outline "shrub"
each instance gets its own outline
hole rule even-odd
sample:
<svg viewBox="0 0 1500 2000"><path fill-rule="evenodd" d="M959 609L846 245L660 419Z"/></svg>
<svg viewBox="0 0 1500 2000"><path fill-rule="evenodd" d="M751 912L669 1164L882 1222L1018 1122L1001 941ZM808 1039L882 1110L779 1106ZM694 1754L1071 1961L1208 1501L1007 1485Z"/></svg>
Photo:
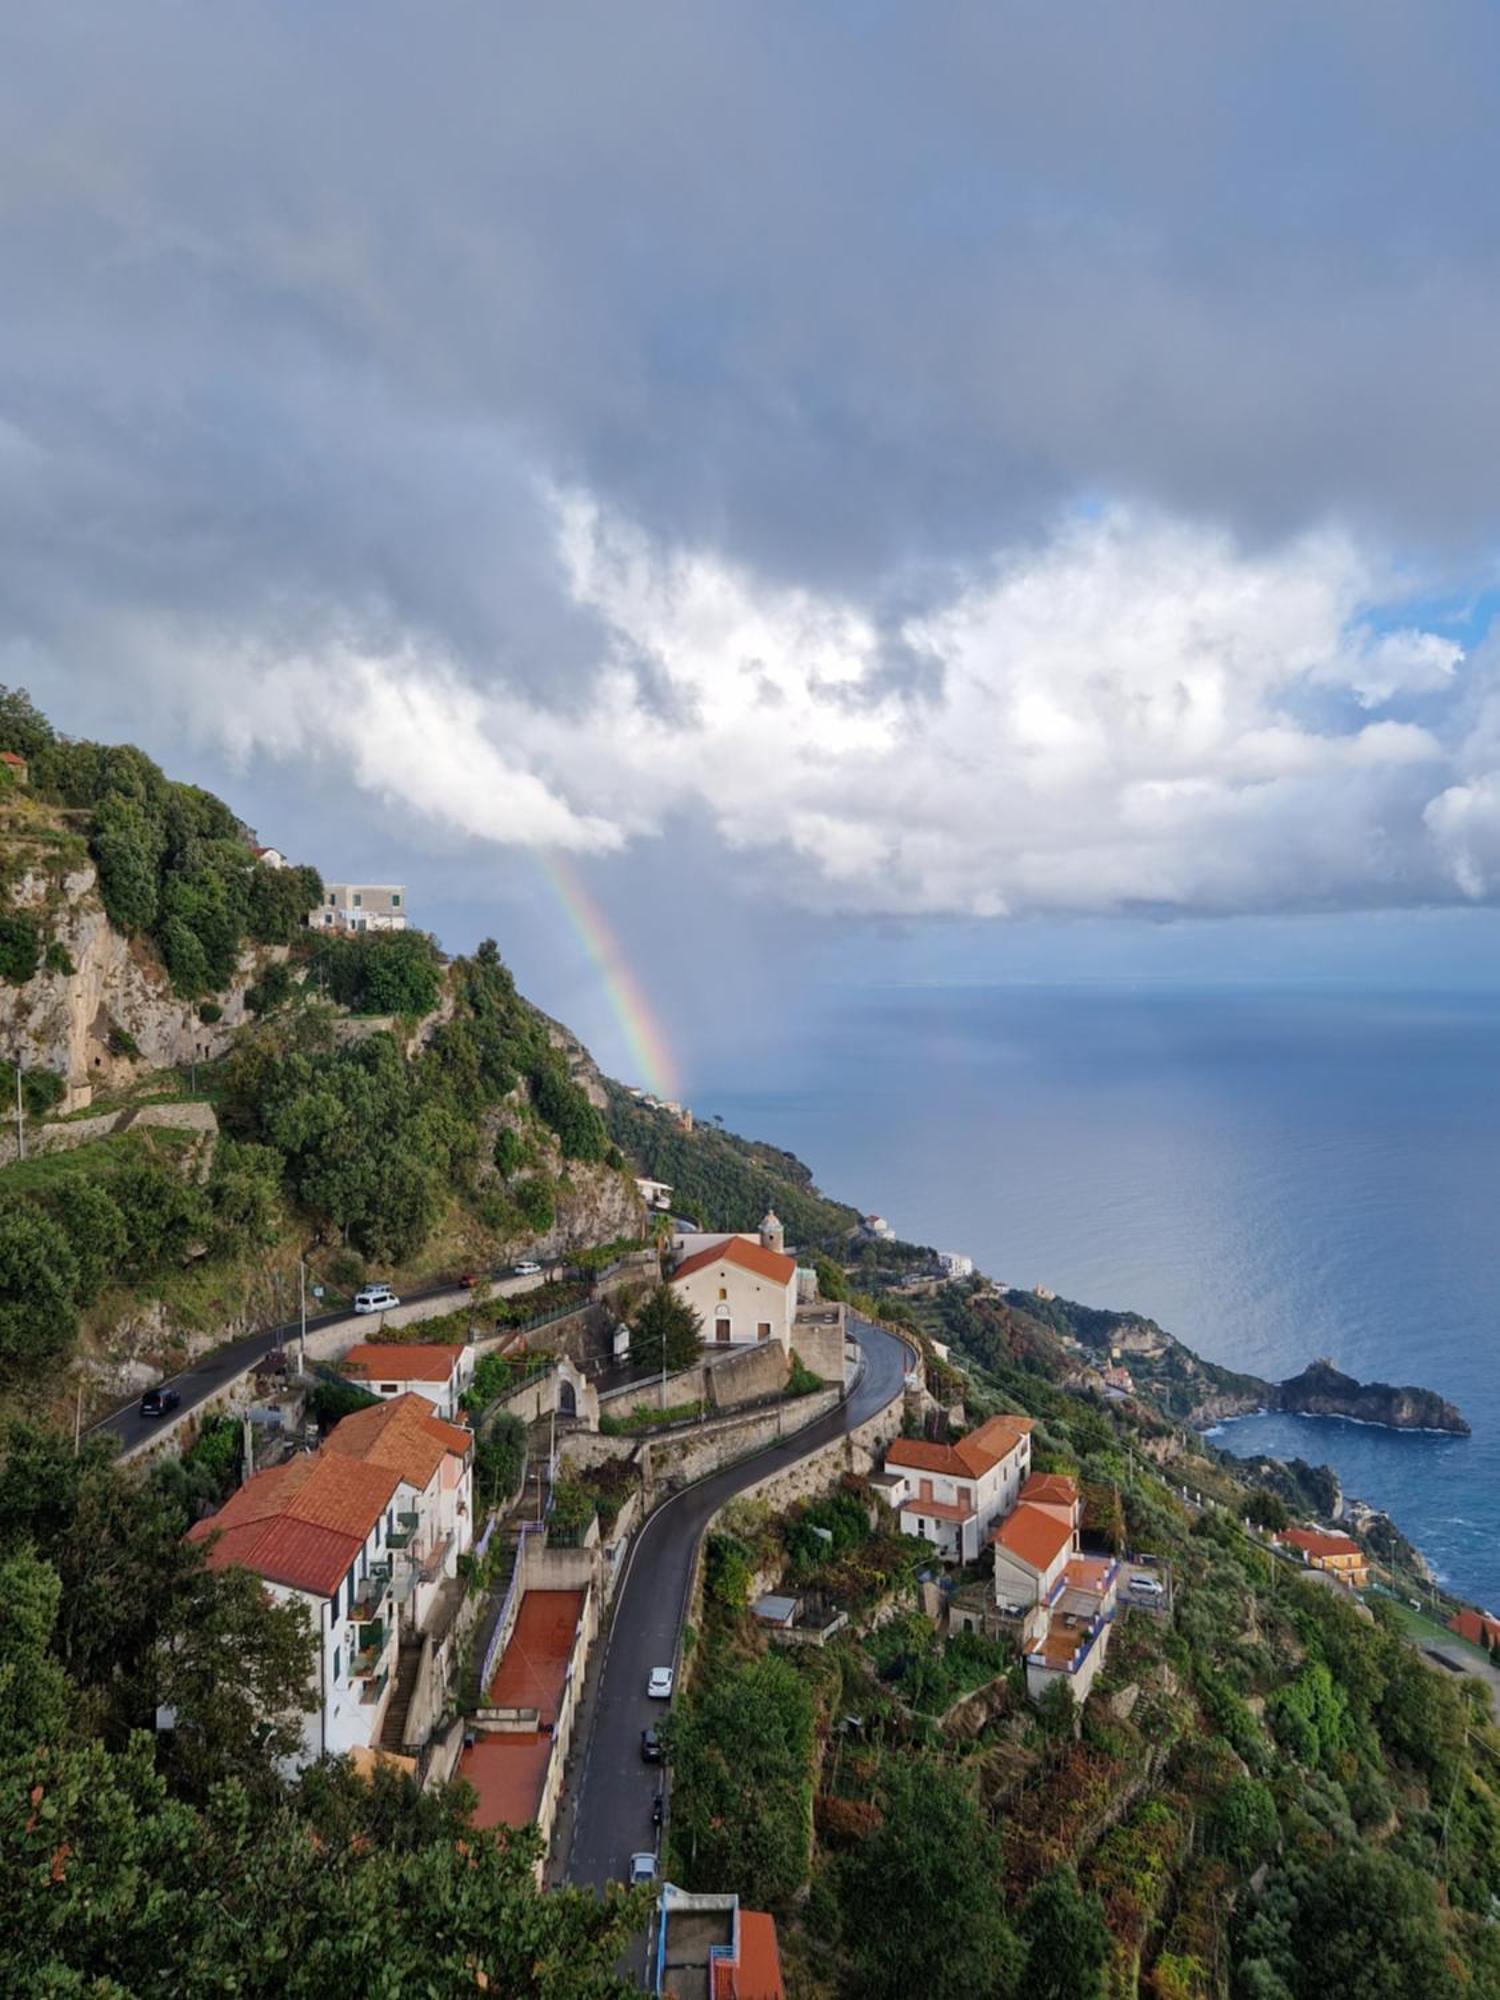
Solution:
<svg viewBox="0 0 1500 2000"><path fill-rule="evenodd" d="M43 958L44 967L48 972L59 973L65 976L72 976L76 970L76 966L66 945L60 940L53 939L47 946Z"/></svg>
<svg viewBox="0 0 1500 2000"><path fill-rule="evenodd" d="M0 977L12 984L23 985L34 976L41 961L41 947L38 928L34 919L21 913L0 914Z"/></svg>
<svg viewBox="0 0 1500 2000"><path fill-rule="evenodd" d="M205 1025L212 1025L220 1021L223 1015L223 1009L218 1003L210 1001L204 1001L197 1007L197 1016L200 1022Z"/></svg>

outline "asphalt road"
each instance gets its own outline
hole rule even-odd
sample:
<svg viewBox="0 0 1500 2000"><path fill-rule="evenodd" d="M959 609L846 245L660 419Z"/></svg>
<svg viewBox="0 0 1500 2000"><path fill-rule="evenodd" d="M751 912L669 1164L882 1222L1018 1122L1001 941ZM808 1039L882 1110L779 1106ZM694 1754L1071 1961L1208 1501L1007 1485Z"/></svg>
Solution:
<svg viewBox="0 0 1500 2000"><path fill-rule="evenodd" d="M178 1389L181 1407L166 1420L141 1418L137 1399L90 1426L88 1435L114 1435L126 1450L151 1438L169 1422L222 1390L226 1381L247 1369L275 1348L293 1345L300 1334L300 1319L258 1331L206 1354L189 1369L166 1379L166 1385ZM345 1310L307 1317L308 1333L345 1324L365 1338L378 1339L387 1319L385 1314L356 1315ZM471 1296L469 1288L451 1285L401 1293L402 1307L436 1299L451 1299L455 1307ZM491 1296L507 1296L533 1289L545 1282L544 1276L497 1278L491 1280Z"/></svg>
<svg viewBox="0 0 1500 2000"><path fill-rule="evenodd" d="M650 1516L633 1543L617 1592L573 1807L573 1835L566 1868L567 1880L585 1886L626 1879L631 1853L656 1846L651 1811L662 1768L641 1761L640 1731L664 1717L667 1705L645 1694L651 1668L673 1663L697 1542L712 1513L750 1483L862 1424L901 1392L910 1355L900 1341L863 1321L851 1319L851 1328L864 1354L864 1372L847 1402L808 1428L681 1491Z"/></svg>

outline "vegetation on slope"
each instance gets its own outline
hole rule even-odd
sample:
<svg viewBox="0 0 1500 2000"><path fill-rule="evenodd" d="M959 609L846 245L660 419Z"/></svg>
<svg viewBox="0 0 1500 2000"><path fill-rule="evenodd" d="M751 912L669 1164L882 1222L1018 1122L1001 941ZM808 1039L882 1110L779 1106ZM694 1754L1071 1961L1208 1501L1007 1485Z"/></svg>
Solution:
<svg viewBox="0 0 1500 2000"><path fill-rule="evenodd" d="M708 1229L754 1230L767 1210L773 1207L787 1229L788 1240L803 1248L838 1246L860 1219L857 1210L824 1196L816 1187L809 1169L794 1155L764 1143L747 1140L710 1124L687 1131L668 1113L645 1106L620 1087L608 1085L609 1136L643 1173L673 1186L673 1212L700 1220Z"/></svg>
<svg viewBox="0 0 1500 2000"><path fill-rule="evenodd" d="M0 747L13 748L29 760L31 793L37 800L65 809L97 867L100 898L117 929L151 939L180 994L191 998L222 990L231 982L244 944L289 943L298 933L308 910L322 898L322 882L313 868L267 868L254 857L246 829L227 805L203 789L170 781L150 758L132 746L110 746L60 737L21 690L0 689ZM6 934L5 975L23 981L31 972L17 956L17 939ZM10 928L29 921L23 913L11 913Z"/></svg>

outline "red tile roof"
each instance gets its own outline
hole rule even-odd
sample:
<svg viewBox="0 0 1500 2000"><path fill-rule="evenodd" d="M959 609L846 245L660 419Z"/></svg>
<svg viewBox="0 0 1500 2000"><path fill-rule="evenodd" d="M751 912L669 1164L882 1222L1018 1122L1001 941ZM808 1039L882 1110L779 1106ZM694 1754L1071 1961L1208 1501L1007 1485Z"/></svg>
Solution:
<svg viewBox="0 0 1500 2000"><path fill-rule="evenodd" d="M766 1248L758 1243L739 1236L731 1236L721 1243L688 1258L671 1273L671 1282L693 1275L718 1263L732 1263L779 1284L785 1284L794 1279L797 1267L794 1259Z"/></svg>
<svg viewBox="0 0 1500 2000"><path fill-rule="evenodd" d="M1488 1648L1500 1643L1500 1619L1471 1607L1465 1607L1458 1612L1450 1622L1451 1629L1472 1643Z"/></svg>
<svg viewBox="0 0 1500 2000"><path fill-rule="evenodd" d="M243 1567L284 1586L316 1595L332 1596L401 1483L397 1471L335 1454L296 1459L253 1476L217 1513L189 1529L189 1540L209 1544L207 1560L212 1568Z"/></svg>
<svg viewBox="0 0 1500 2000"><path fill-rule="evenodd" d="M1293 1527L1281 1532L1277 1538L1282 1543L1297 1549L1310 1559L1324 1559L1336 1557L1355 1558L1362 1562L1368 1559L1360 1546L1348 1536Z"/></svg>
<svg viewBox="0 0 1500 2000"><path fill-rule="evenodd" d="M1027 1502L1017 1506L990 1538L995 1545L1039 1574L1043 1573L1072 1542L1072 1527L1054 1514Z"/></svg>
<svg viewBox="0 0 1500 2000"><path fill-rule="evenodd" d="M1008 1415L996 1415L953 1444L940 1444L918 1439L895 1439L886 1451L885 1465L939 1473L959 1479L978 1479L1018 1448L1034 1426L1033 1419Z"/></svg>
<svg viewBox="0 0 1500 2000"><path fill-rule="evenodd" d="M784 2000L785 1990L781 1974L777 1933L774 1917L767 1913L742 1909L739 1913L739 1945L737 1966L731 1967L723 1961L716 1962L714 1973L714 2000Z"/></svg>
<svg viewBox="0 0 1500 2000"><path fill-rule="evenodd" d="M15 768L26 768L26 760L17 753L10 751L0 751L0 762Z"/></svg>
<svg viewBox="0 0 1500 2000"><path fill-rule="evenodd" d="M447 1454L465 1458L474 1446L471 1432L435 1417L431 1400L416 1392L408 1393L351 1414L340 1422L326 1440L324 1450L396 1470L406 1482L421 1492L427 1487Z"/></svg>
<svg viewBox="0 0 1500 2000"><path fill-rule="evenodd" d="M348 1373L371 1380L448 1382L464 1349L461 1344L358 1343L343 1356L343 1366Z"/></svg>
<svg viewBox="0 0 1500 2000"><path fill-rule="evenodd" d="M1076 1506L1079 1496L1077 1485L1070 1477L1057 1474L1034 1473L1023 1483L1018 1497L1022 1501L1041 1505Z"/></svg>

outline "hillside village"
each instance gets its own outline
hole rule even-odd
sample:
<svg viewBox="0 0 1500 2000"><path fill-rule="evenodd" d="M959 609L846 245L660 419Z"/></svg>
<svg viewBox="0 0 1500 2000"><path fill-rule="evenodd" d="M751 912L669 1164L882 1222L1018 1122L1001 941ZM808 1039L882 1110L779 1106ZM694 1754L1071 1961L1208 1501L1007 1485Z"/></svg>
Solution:
<svg viewBox="0 0 1500 2000"><path fill-rule="evenodd" d="M16 1899L1 1962L13 1990L214 1990L212 1964L256 1936L245 1991L271 1991L301 1957L354 1985L373 1952L401 1990L770 1996L1155 1994L1161 2000L1294 2000L1328 1991L1500 1995L1500 1761L1494 1619L1442 1597L1380 1518L1347 1513L1307 1467L1238 1468L1185 1423L1169 1335L1003 1286L819 1191L802 1163L602 1077L580 1044L522 1000L494 944L450 963L412 923L400 885L327 885L133 751L67 743L15 696L0 699L3 1024L18 1050L19 1105L0 1177L0 1386L5 1394L0 1551L15 1617L0 1625L1 1840ZM140 1867L160 1878L172 1915L135 1907Z"/></svg>

